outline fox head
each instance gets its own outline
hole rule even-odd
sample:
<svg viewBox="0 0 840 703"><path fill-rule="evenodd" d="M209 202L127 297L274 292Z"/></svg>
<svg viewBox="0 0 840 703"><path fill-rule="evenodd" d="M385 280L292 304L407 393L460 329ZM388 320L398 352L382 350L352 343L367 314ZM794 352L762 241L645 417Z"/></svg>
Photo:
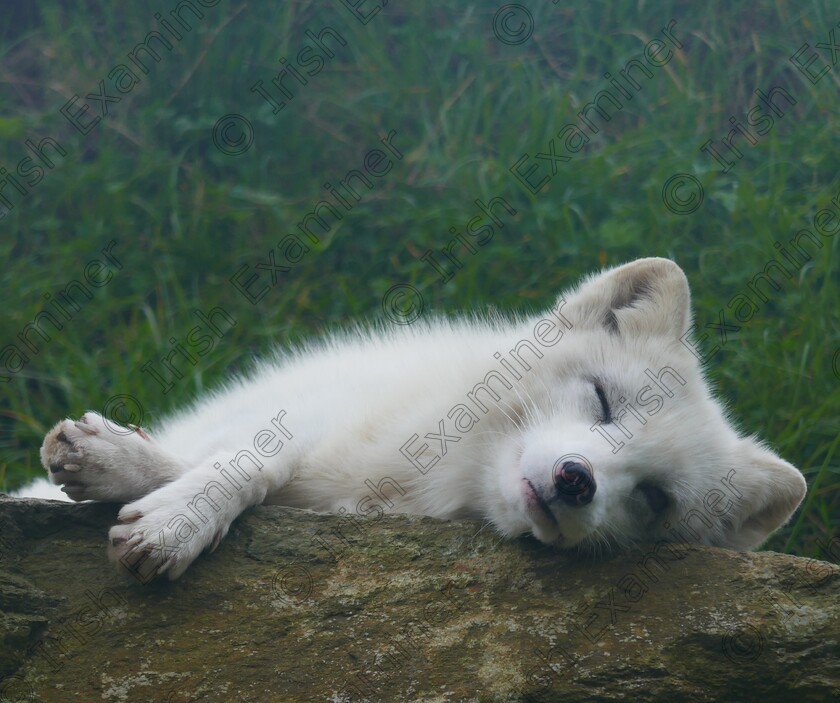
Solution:
<svg viewBox="0 0 840 703"><path fill-rule="evenodd" d="M646 258L596 274L562 297L555 310L566 326L562 337L525 379L525 392L519 392L518 428L504 440L496 458L490 486L485 487L485 497L492 507L489 518L504 535L532 532L539 540L565 547L593 547L662 540L699 543L736 549L753 549L786 522L805 496L806 484L801 473L754 438L740 436L705 382L698 352L687 339L692 325L688 282L682 270L670 259Z"/></svg>

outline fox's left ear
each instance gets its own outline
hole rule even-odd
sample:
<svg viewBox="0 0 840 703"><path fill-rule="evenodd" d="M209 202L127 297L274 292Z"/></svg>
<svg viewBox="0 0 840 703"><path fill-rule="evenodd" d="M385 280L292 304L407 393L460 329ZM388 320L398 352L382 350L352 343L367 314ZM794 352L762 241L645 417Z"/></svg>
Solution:
<svg viewBox="0 0 840 703"><path fill-rule="evenodd" d="M571 320L573 325L580 325L583 329L595 327L605 328L613 333L627 336L656 335L678 338L683 336L691 324L690 297L688 281L680 267L673 261L662 258L643 258L594 275L582 283L568 298L568 305L562 310Z"/></svg>
<svg viewBox="0 0 840 703"><path fill-rule="evenodd" d="M733 492L735 505L731 514L727 515L729 524L726 531L724 546L735 549L746 550L759 546L773 532L787 522L805 496L807 485L803 476L798 469L752 439L741 439L736 455L735 468L727 487Z"/></svg>

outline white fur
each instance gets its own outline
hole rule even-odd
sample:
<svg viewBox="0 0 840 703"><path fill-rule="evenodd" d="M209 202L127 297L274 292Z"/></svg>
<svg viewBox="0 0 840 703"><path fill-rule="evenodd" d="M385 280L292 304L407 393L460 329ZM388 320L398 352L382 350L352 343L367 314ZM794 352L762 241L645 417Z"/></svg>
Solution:
<svg viewBox="0 0 840 703"><path fill-rule="evenodd" d="M62 490L60 486L53 483L47 478L40 477L35 479L29 484L13 491L8 494L12 497L21 498L25 497L41 499L47 499L68 502L72 502L72 499Z"/></svg>
<svg viewBox="0 0 840 703"><path fill-rule="evenodd" d="M354 330L273 358L148 432L123 428L93 413L58 423L46 437L40 455L53 480L75 499L127 501L110 536L112 558L128 568L141 557L149 574L177 578L206 547L215 547L242 510L263 502L379 517L384 512L418 513L443 518L487 519L506 537L531 532L540 540L565 547L609 545L677 538L743 549L757 545L789 518L804 496L806 485L799 471L753 440L739 437L709 392L696 357L680 340L691 327L688 283L681 269L669 259L642 259L591 277L544 314L528 318L444 320L387 329ZM587 505L568 505L559 493L556 465L569 454L582 457L594 476L595 491ZM630 439L613 423L594 427L603 411L592 381L602 384L615 417L629 402L645 423L626 411L620 421ZM669 495L669 507L657 515L639 485L659 485ZM671 398L644 374L667 367L681 376L684 386L669 375ZM475 393L486 413L468 395L495 370L511 385L489 376L498 401L482 390ZM551 518L536 504L524 478L529 480ZM441 420L448 439L445 453L437 436ZM602 431L625 444L615 452ZM529 371L509 353L516 345ZM229 463L239 455L240 474ZM651 413L656 392L663 402ZM259 469L244 452L263 463Z"/></svg>

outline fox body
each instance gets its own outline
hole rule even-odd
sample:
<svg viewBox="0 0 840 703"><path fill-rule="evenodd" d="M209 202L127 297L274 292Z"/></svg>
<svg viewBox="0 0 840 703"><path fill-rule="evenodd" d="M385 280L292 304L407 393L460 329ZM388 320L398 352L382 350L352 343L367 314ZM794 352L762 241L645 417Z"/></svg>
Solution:
<svg viewBox="0 0 840 703"><path fill-rule="evenodd" d="M177 579L203 550L216 547L238 515L252 505L270 503L377 518L387 511L485 520L509 538L526 533L558 547L605 548L663 539L749 550L788 519L804 497L806 485L801 473L756 440L740 436L710 392L697 357L685 340L692 325L688 282L674 262L651 257L601 272L561 296L548 312L529 318L490 317L354 330L281 353L149 430L119 425L93 412L59 422L46 436L40 455L52 481L73 499L126 502L109 534L110 557L125 568L141 558L149 573Z"/></svg>

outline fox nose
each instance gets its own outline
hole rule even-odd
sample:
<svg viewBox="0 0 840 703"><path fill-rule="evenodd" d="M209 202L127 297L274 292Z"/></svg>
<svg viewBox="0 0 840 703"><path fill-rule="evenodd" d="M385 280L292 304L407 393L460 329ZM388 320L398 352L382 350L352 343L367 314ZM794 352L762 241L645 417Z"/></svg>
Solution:
<svg viewBox="0 0 840 703"><path fill-rule="evenodd" d="M553 477L557 498L572 507L582 506L590 503L593 499L596 489L595 479L590 469L584 464L574 461L566 461L555 465Z"/></svg>

